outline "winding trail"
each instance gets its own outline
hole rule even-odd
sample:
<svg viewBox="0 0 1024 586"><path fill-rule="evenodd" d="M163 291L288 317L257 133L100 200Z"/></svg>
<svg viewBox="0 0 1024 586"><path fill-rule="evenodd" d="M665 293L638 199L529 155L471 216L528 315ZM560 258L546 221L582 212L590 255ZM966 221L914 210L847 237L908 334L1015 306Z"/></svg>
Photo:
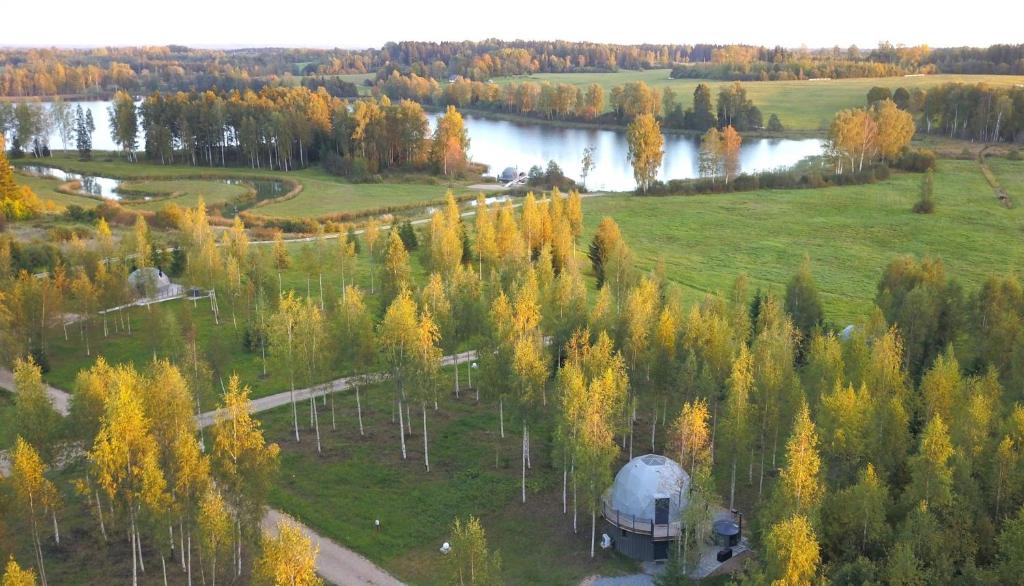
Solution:
<svg viewBox="0 0 1024 586"><path fill-rule="evenodd" d="M401 582L385 570L361 555L319 534L304 524L295 521L303 532L320 550L316 561L317 573L330 583L339 586L401 586ZM316 386L293 391L295 401L330 392L338 392L352 387L357 381L362 384L387 378L382 372L363 376L343 377ZM258 413L290 404L293 394L291 390L255 399L250 402L250 413ZM62 416L68 416L71 396L67 391L46 385L46 390L56 409ZM276 532L278 521L285 518L295 520L283 512L269 507L261 523L267 531ZM472 350L441 358L441 364L446 366L476 359L477 352ZM0 386L15 392L13 372L8 369L0 367ZM207 427L213 424L220 410L214 410L197 415L196 422L199 427ZM10 474L10 466L6 452L0 452L0 477Z"/></svg>

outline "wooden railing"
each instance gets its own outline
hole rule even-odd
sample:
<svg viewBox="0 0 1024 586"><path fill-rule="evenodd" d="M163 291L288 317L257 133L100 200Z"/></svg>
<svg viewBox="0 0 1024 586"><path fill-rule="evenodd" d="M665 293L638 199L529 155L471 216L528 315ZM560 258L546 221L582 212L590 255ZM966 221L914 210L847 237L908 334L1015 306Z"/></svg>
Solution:
<svg viewBox="0 0 1024 586"><path fill-rule="evenodd" d="M675 538L681 535L681 522L676 521L665 524L656 524L653 519L639 518L634 515L625 514L613 508L608 501L602 500L602 513L606 520L620 528L635 533L649 535L654 539L662 539Z"/></svg>

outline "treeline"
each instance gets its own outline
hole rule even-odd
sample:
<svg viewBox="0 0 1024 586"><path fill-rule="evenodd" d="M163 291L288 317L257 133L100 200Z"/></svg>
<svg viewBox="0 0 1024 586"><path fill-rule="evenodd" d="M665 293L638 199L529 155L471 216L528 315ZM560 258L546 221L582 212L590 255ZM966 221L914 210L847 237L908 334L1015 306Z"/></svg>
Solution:
<svg viewBox="0 0 1024 586"><path fill-rule="evenodd" d="M1024 87L997 86L986 84L947 83L925 89L915 88L911 90L901 87L875 86L867 93L866 101L869 106L890 99L900 110L908 112L912 116L918 131L926 133L983 142L1024 142Z"/></svg>
<svg viewBox="0 0 1024 586"><path fill-rule="evenodd" d="M449 75L461 75L473 80L485 80L491 77L528 74L540 72L578 72L615 71L621 69L646 69L669 66L675 62L708 60L716 46L703 44L691 45L663 45L655 44L625 45L585 42L557 41L508 41L489 39L484 41L442 42L409 42L389 43L381 50L393 66L424 76L439 78Z"/></svg>
<svg viewBox="0 0 1024 586"><path fill-rule="evenodd" d="M295 85L293 77L378 73L389 76L393 70L441 80L456 75L480 82L499 76L571 72L605 72L623 69L673 68L672 77L718 79L736 81L895 76L914 73L1024 74L1024 45L996 45L986 48L957 48L931 49L926 46L906 47L883 43L871 50L830 48L813 50L741 45L681 44L651 44L629 45L560 41L506 41L491 39L482 42L392 42L379 49L282 49L272 48L229 50L194 49L180 46L79 49L0 49L0 96L109 95L118 89L136 93L219 90L259 90L268 85Z"/></svg>
<svg viewBox="0 0 1024 586"><path fill-rule="evenodd" d="M410 100L366 99L349 102L330 95L325 89L291 88L265 88L259 92L219 94L211 92L165 95L158 92L146 98L137 110L144 136L146 157L151 161L169 164L176 162L213 166L241 164L256 168L288 170L320 161L333 173L362 176L391 168L421 169L432 163L443 172L460 172L465 165L468 140L460 117L454 109L439 122L440 133L431 136L427 117L420 105ZM135 151L134 104L127 94L119 94L113 106L114 113L124 112L123 116L112 116L112 131L116 142L127 152Z"/></svg>
<svg viewBox="0 0 1024 586"><path fill-rule="evenodd" d="M919 129L927 133L986 142L1024 142L1024 87L997 87L984 84L969 85L956 83L929 88L919 103L912 101L910 106L918 109Z"/></svg>
<svg viewBox="0 0 1024 586"><path fill-rule="evenodd" d="M860 78L869 77L892 77L915 74L952 73L1017 75L1024 73L1024 45L996 45L986 48L930 48L926 46L894 46L889 43L880 43L876 49L865 51L853 46L845 50L838 47L817 50L774 48L734 45L713 49L711 59L704 62L676 62L670 76L679 79L713 79L751 81Z"/></svg>
<svg viewBox="0 0 1024 586"><path fill-rule="evenodd" d="M108 96L119 90L137 93L216 90L223 91L252 89L257 91L268 85L293 85L292 76L316 74L316 69L299 69L296 64L331 60L336 63L340 73L363 73L375 71L384 64L377 51L329 51L314 49L249 49L228 51L190 48L178 46L158 47L112 47L89 49L0 49L0 96L15 97L64 95L87 96Z"/></svg>
<svg viewBox="0 0 1024 586"><path fill-rule="evenodd" d="M723 127L731 125L742 132L766 127L762 113L747 96L745 88L738 83L720 87L715 106L710 86L700 83L695 91L692 108L687 108L671 88L666 88L661 92L641 81L629 82L606 91L603 86L595 83L584 88L573 84L523 81L503 84L475 81L462 77L442 85L433 79L415 74L402 75L395 71L376 82L373 92L395 99L410 99L429 104L476 108L543 118L576 121L599 121L626 124L642 114L649 114L659 117L665 127L703 131L715 126ZM776 119L767 130L782 130L781 122Z"/></svg>

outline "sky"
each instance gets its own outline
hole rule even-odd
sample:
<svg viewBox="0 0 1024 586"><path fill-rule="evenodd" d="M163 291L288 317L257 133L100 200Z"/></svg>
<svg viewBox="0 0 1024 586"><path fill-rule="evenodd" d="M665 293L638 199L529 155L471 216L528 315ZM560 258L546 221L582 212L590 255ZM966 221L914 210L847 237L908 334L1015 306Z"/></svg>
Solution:
<svg viewBox="0 0 1024 586"><path fill-rule="evenodd" d="M11 0L0 11L0 20L24 26L2 26L0 46L110 46L179 44L197 47L380 47L387 41L410 40L426 41L500 39L565 40L621 43L742 44L795 47L875 47L881 40L904 45L955 46L986 46L998 43L1024 43L1023 9L1019 0L987 0L981 10L958 8L950 12L937 3L922 11L920 2L869 0L842 2L814 0L661 1L638 3L604 0L579 1L539 0L488 1L450 0L443 2L396 0L365 2L309 0L288 3L264 0L176 0L170 3L130 2L123 0L48 0L38 3Z"/></svg>

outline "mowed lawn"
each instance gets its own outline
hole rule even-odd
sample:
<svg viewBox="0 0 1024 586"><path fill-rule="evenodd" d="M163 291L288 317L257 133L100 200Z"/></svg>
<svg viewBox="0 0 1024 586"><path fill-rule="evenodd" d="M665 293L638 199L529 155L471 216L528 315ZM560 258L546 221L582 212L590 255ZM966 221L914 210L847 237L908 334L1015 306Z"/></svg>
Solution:
<svg viewBox="0 0 1024 586"><path fill-rule="evenodd" d="M1007 209L999 205L974 161L941 160L935 178L936 213L929 215L912 214L911 207L918 196L921 174L899 174L880 184L810 190L768 191L724 195L655 197L613 196L587 199L584 206L588 235L605 215L616 219L642 268L649 269L662 259L668 277L682 286L686 301L696 301L709 292L726 292L740 272L751 278L751 287L781 295L805 254L810 256L829 319L842 326L866 315L872 307L877 282L886 264L897 255L941 257L947 269L970 292L988 275L1019 271L1024 255L1021 239L1024 217L1024 208ZM1024 204L1024 163L993 159L992 164L1019 202Z"/></svg>
<svg viewBox="0 0 1024 586"><path fill-rule="evenodd" d="M431 471L424 470L421 404L411 404L411 433L406 438L408 460L402 460L397 420L392 422L394 388L387 383L360 389L365 436L360 437L354 391L335 394L333 401L337 430L332 430L331 399L317 404L323 455L317 456L315 435L309 426L309 401L298 406L301 443L294 443L291 408L286 406L261 415L267 439L282 446L281 473L272 490L270 502L332 539L370 558L409 584L447 584L443 558L438 549L444 541L451 541L450 525L455 517L480 517L492 549L500 550L506 584L575 584L592 574L613 575L638 571L635 562L598 548L596 560L589 557L590 514L581 509L578 536L572 532L572 515L561 515L561 467L552 462L551 417L544 416L531 429L531 469L527 471L527 503L520 503L521 432L510 403L505 401L505 439L500 438L497 397L483 394L479 403L468 392L456 399L449 385L439 397L439 410L426 405ZM374 530L374 520L380 518L382 530ZM451 369L445 370L445 381L451 382Z"/></svg>
<svg viewBox="0 0 1024 586"><path fill-rule="evenodd" d="M77 205L83 208L92 208L99 204L101 200L97 198L81 195L68 194L58 191L58 187L63 183L59 180L52 178L40 177L19 173L15 175L17 183L29 186L37 196L44 200L52 201L60 210L70 205Z"/></svg>
<svg viewBox="0 0 1024 586"><path fill-rule="evenodd" d="M925 88L949 82L983 83L1006 86L1024 83L1024 76L968 75L941 74L926 76L845 79L812 81L807 80L793 81L742 82L750 98L762 111L766 120L771 113L777 113L787 130L815 131L826 129L837 110L865 105L867 91L874 86L883 86L894 90L899 87L912 88ZM661 90L665 87L672 87L685 107L692 105L692 94L698 83L707 83L716 99L718 88L732 82L720 80L669 79L670 69L657 69L643 71L628 70L611 73L558 73L498 78L493 81L500 84L527 80L539 82L569 83L585 87L596 82L605 88L607 100L612 87L634 81L642 81Z"/></svg>
<svg viewBox="0 0 1024 586"><path fill-rule="evenodd" d="M201 197L208 204L217 204L235 200L248 192L248 188L238 184L229 184L222 181L195 179L181 179L177 180L154 180L130 181L122 183L123 197L135 208L155 211L170 203L185 207L195 207ZM144 197L154 198L154 201L142 201Z"/></svg>
<svg viewBox="0 0 1024 586"><path fill-rule="evenodd" d="M155 193L182 192L182 197L169 200L184 206L193 205L201 194L209 202L223 201L241 187L218 183L217 178L273 178L301 183L303 188L295 198L255 208L254 213L274 217L312 217L338 213L405 205L443 199L449 186L458 194L467 193L468 181L456 181L451 184L444 178L422 175L388 177L387 182L355 184L329 174L318 166L291 172L265 171L243 167L195 167L184 165L161 165L144 162L130 163L109 153L96 153L93 161L79 161L76 153L56 152L53 157L40 163L80 173L139 180L129 184L130 189L140 184L142 190L151 190ZM52 199L61 206L76 203L83 206L96 205L98 200L56 192L57 181L19 175L19 181L24 180L44 199ZM143 209L159 209L166 201L140 204Z"/></svg>

